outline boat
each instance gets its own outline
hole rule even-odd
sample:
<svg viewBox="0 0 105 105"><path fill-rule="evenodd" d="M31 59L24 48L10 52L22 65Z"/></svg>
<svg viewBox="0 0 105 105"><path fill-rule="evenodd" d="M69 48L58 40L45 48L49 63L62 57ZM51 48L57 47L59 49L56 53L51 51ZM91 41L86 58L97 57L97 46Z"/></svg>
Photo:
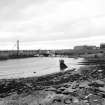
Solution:
<svg viewBox="0 0 105 105"><path fill-rule="evenodd" d="M39 57L40 55L39 54L35 54L34 57Z"/></svg>

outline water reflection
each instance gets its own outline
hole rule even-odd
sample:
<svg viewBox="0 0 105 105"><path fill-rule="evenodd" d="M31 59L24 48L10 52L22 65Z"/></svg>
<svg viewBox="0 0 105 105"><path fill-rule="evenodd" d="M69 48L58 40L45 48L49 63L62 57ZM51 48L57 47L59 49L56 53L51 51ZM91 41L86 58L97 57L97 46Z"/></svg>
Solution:
<svg viewBox="0 0 105 105"><path fill-rule="evenodd" d="M92 60L88 59L84 59L84 61L79 63L79 64L84 65L88 68L88 72L90 72L89 76L90 75L93 77L100 78L104 78L105 76L105 59L100 59L96 58L98 59L90 59Z"/></svg>

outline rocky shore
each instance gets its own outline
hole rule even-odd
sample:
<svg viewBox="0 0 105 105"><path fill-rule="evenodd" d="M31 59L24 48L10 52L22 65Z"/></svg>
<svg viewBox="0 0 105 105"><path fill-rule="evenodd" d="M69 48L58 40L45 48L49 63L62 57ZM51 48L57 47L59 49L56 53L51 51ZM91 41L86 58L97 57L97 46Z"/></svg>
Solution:
<svg viewBox="0 0 105 105"><path fill-rule="evenodd" d="M17 79L4 79L0 80L0 105L105 105L105 74L104 67L102 70L101 68L96 66L97 65L87 65L89 66L81 67L78 71L76 70L68 70L64 72L60 72L42 76L38 77L23 78Z"/></svg>

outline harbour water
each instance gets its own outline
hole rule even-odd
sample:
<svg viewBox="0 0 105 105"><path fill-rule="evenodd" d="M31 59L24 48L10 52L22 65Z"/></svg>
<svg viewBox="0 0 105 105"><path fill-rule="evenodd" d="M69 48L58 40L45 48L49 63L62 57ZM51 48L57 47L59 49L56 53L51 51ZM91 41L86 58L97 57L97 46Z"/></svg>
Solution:
<svg viewBox="0 0 105 105"><path fill-rule="evenodd" d="M36 57L32 58L28 58L20 59L15 59L0 61L0 79L7 78L17 78L26 77L35 76L39 76L52 73L60 71L59 66L59 61L60 59L64 59L65 63L68 67L69 68L78 68L76 69L80 68L81 65L78 65L78 62L80 62L84 59L81 58L77 59L71 58L51 57Z"/></svg>

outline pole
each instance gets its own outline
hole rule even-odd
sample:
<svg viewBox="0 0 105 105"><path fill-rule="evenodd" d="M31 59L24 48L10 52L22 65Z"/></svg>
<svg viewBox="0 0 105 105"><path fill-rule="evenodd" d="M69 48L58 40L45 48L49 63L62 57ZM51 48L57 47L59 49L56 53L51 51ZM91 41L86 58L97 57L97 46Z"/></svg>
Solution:
<svg viewBox="0 0 105 105"><path fill-rule="evenodd" d="M19 53L19 40L17 40L17 56Z"/></svg>

